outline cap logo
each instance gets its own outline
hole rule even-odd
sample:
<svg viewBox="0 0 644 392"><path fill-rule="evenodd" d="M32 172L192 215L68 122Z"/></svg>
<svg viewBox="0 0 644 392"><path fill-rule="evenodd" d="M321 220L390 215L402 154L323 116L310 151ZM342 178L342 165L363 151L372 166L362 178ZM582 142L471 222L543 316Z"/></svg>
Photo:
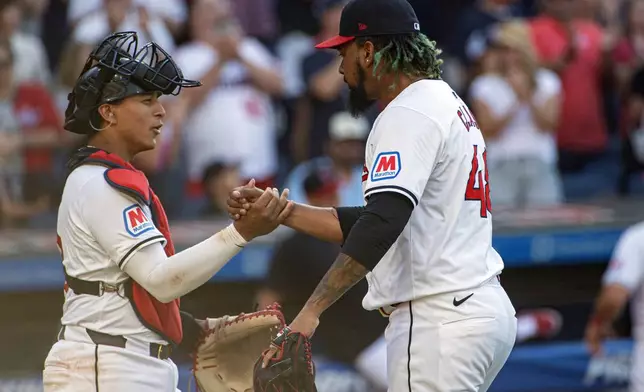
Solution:
<svg viewBox="0 0 644 392"><path fill-rule="evenodd" d="M419 31L420 29L419 23L414 23L414 30L415 30Z"/></svg>
<svg viewBox="0 0 644 392"><path fill-rule="evenodd" d="M361 31L365 30L369 27L367 25L362 23L358 23L358 29Z"/></svg>

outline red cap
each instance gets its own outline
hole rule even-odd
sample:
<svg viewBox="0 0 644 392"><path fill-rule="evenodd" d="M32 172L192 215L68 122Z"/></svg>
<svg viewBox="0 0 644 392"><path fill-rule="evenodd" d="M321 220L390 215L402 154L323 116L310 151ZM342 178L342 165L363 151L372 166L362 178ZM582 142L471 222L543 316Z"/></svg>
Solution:
<svg viewBox="0 0 644 392"><path fill-rule="evenodd" d="M322 42L316 45L315 48L320 49L335 48L343 45L354 40L356 38L352 36L347 37L338 35Z"/></svg>

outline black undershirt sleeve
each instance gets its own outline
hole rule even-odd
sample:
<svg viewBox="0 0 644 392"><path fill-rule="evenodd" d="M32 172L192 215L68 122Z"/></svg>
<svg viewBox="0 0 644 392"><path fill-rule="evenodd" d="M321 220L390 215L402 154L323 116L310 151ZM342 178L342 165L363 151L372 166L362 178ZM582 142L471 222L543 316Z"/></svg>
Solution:
<svg viewBox="0 0 644 392"><path fill-rule="evenodd" d="M361 213L366 209L363 205L359 207L336 207L335 210L336 210L343 235L343 243L347 239L352 228L359 218Z"/></svg>
<svg viewBox="0 0 644 392"><path fill-rule="evenodd" d="M368 200L367 206L360 212L359 217L345 238L342 252L360 263L370 271L374 268L400 235L406 226L413 211L414 206L410 199L404 195L394 192L380 192L372 195Z"/></svg>

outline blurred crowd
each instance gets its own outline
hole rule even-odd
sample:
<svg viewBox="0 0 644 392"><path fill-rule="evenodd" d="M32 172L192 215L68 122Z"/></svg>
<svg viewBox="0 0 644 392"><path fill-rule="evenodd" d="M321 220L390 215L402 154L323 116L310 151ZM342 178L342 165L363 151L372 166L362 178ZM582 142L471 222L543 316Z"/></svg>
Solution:
<svg viewBox="0 0 644 392"><path fill-rule="evenodd" d="M338 70L340 59L333 51L316 51L313 44L337 33L344 0L0 0L0 227L51 225L65 174L64 163L70 151L85 141L62 129L68 95L92 47L112 31L137 31L143 39L159 42L181 66L187 78L202 80L203 86L174 97L164 97L167 116L156 150L138 156L134 165L146 172L173 219L220 218L227 189L254 177L260 186L288 186L296 200L304 200L306 177L313 169L326 168L334 180L339 204L362 204L360 184L365 139L381 107L377 104L364 117L354 118L345 111L346 87ZM493 209L517 209L633 194L642 190L641 172L644 167L644 0L410 0L421 20L421 29L443 49L443 76L467 102L486 137Z"/></svg>

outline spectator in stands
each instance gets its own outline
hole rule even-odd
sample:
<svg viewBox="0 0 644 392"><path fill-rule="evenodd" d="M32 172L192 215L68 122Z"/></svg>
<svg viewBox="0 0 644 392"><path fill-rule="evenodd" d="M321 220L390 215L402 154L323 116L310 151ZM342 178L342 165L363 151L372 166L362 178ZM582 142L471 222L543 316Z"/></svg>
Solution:
<svg viewBox="0 0 644 392"><path fill-rule="evenodd" d="M276 10L276 15L281 32L275 43L275 52L281 62L284 78L284 93L279 103L282 110L281 132L278 141L280 168L278 182L283 183L285 176L292 167L294 162L292 150L295 114L300 97L307 91L302 72L303 59L315 51L315 35L318 29L318 20L314 17L319 16L317 7L323 0L275 0Z"/></svg>
<svg viewBox="0 0 644 392"><path fill-rule="evenodd" d="M37 198L32 204L23 204L23 180L24 172L23 149L23 135L21 135L20 120L16 114L14 98L15 90L15 81L13 75L13 68L14 60L11 50L11 46L5 42L0 44L0 226L5 226L9 224L18 223L25 219L44 211L48 206L48 199L44 197Z"/></svg>
<svg viewBox="0 0 644 392"><path fill-rule="evenodd" d="M370 128L368 121L363 117L355 118L348 112L344 111L332 114L328 126L330 139L326 144L325 155L310 160L297 165L288 176L284 186L290 190L290 199L297 202L306 202L307 198L304 185L306 176L317 167L323 167L334 172L339 182L339 189L340 205L362 205L364 202L361 177L363 172L365 144Z"/></svg>
<svg viewBox="0 0 644 392"><path fill-rule="evenodd" d="M236 165L221 163L213 163L206 168L203 178L203 185L207 203L202 212L202 217L210 218L227 219L229 218L227 211L227 200L231 189L235 188L241 184L238 167Z"/></svg>
<svg viewBox="0 0 644 392"><path fill-rule="evenodd" d="M639 185L640 190L643 184L642 180L632 175L644 173L644 63L637 68L631 81L625 101L625 108L621 164L621 169L618 192L623 195L628 194Z"/></svg>
<svg viewBox="0 0 644 392"><path fill-rule="evenodd" d="M447 47L463 67L471 69L463 75L465 81L472 78L471 72L476 72L472 66L479 62L481 58L486 51L486 37L488 37L490 30L497 24L512 18L521 16L520 8L516 4L517 0L484 0L477 1L462 11L455 28L455 33L452 37L451 41L447 43Z"/></svg>
<svg viewBox="0 0 644 392"><path fill-rule="evenodd" d="M13 77L16 82L39 82L45 85L49 84L51 80L51 73L48 66L46 51L40 39L36 36L25 33L20 31L22 23L22 11L18 0L0 0L0 41L9 41L13 52L14 64L14 70Z"/></svg>
<svg viewBox="0 0 644 392"><path fill-rule="evenodd" d="M235 14L241 25L243 30L250 36L257 39L271 49L277 36L277 27L276 0L234 0L231 4L233 5Z"/></svg>
<svg viewBox="0 0 644 392"><path fill-rule="evenodd" d="M186 77L202 81L203 87L189 91L181 98L188 102L183 132L187 156L187 162L191 196L202 195L201 182L205 168L213 161L239 163L242 178L255 178L259 187L272 185L277 172L276 119L271 98L280 96L283 91L283 84L278 62L258 40L245 35L235 18L228 0L195 0L190 15L190 28L191 41L181 46L174 57L181 67Z"/></svg>
<svg viewBox="0 0 644 392"><path fill-rule="evenodd" d="M330 117L345 108L346 87L342 76L338 71L341 61L334 50L313 51L303 59L302 72L306 91L296 104L293 124L292 141L293 160L297 163L320 156L324 154L324 147L328 138L328 126ZM338 34L341 13L346 0L319 0L317 8L320 24L320 29L315 41L321 41Z"/></svg>
<svg viewBox="0 0 644 392"><path fill-rule="evenodd" d="M335 50L316 50L305 58L302 65L302 70L306 91L299 100L296 106L293 124L292 141L292 151L295 164L325 155L325 150L329 137L329 121L334 114L345 110L348 93L348 89L343 81L343 77L338 71L340 61ZM346 0L318 0L316 8L320 23L320 31L315 42L337 35L339 27L341 12ZM380 109L379 105L373 105L373 109L364 115L371 125Z"/></svg>
<svg viewBox="0 0 644 392"><path fill-rule="evenodd" d="M139 40L142 42L155 41L172 54L174 47L174 39L162 19L155 14L151 14L147 8L137 3L137 0L103 0L103 6L79 20L72 33L72 40L82 46L79 56L79 62L83 63L92 48L110 33L118 31L136 31L140 36Z"/></svg>
<svg viewBox="0 0 644 392"><path fill-rule="evenodd" d="M34 36L41 37L42 28L41 30L41 21L43 16L50 4L50 0L22 0L21 2L23 16L22 19L22 24L20 28L23 32Z"/></svg>
<svg viewBox="0 0 644 392"><path fill-rule="evenodd" d="M491 39L495 51L499 52L499 67L498 72L481 75L474 80L470 90L475 117L486 139L488 167L491 185L491 198L495 207L525 208L534 206L559 204L563 200L561 182L557 167L557 150L553 133L559 121L561 85L559 78L554 72L539 67L527 24L521 21L501 23Z"/></svg>
<svg viewBox="0 0 644 392"><path fill-rule="evenodd" d="M187 5L185 0L134 0L133 5L137 7L144 7L146 11L152 15L161 19L172 34L177 34L181 29L187 18ZM105 5L104 0L69 0L67 10L67 21L74 27L78 25L83 20L93 15L103 13Z"/></svg>
<svg viewBox="0 0 644 392"><path fill-rule="evenodd" d="M257 296L257 305L261 308L278 301L281 305L288 324L295 317L313 289L333 262L340 249L339 245L322 241L296 231L292 236L279 243L271 260L267 278ZM386 321L378 312L366 312L361 308L362 298L367 289L367 283L363 279L332 307L325 316L327 322L316 330L314 347L317 366L322 361L330 361L352 368L359 353L375 341L385 329ZM324 168L316 168L305 180L305 186L307 201L310 205L325 207L339 205L338 182L334 172ZM355 372L352 377L346 377L340 384L336 383L334 387L324 387L323 374L317 373L316 382L319 392L374 392L373 388L366 388L365 384L361 388L351 389L350 379L361 380Z"/></svg>
<svg viewBox="0 0 644 392"><path fill-rule="evenodd" d="M21 142L24 161L25 174L23 187L24 191L23 195L26 201L35 201L44 196L56 197L62 185L62 178L56 168L57 157L62 148L71 146L75 138L64 133L62 127L62 120L54 99L50 92L43 85L36 83L21 83L13 86L12 95L13 108L21 131Z"/></svg>
<svg viewBox="0 0 644 392"><path fill-rule="evenodd" d="M603 106L601 84L604 68L604 34L600 26L591 20L576 18L578 0L542 0L542 13L531 21L532 34L539 60L543 65L557 73L561 78L563 100L561 118L556 130L559 168L562 174L582 172L590 163L598 161L605 157L608 144L608 136ZM606 189L609 178L599 180L595 176L595 182L603 183L602 189ZM587 195L593 190L585 188L582 192ZM602 172L596 175L606 174Z"/></svg>
<svg viewBox="0 0 644 392"><path fill-rule="evenodd" d="M325 6L326 0L275 0L276 16L280 31L280 35L277 41L275 50L283 65L285 90L284 95L288 102L287 110L292 111L293 101L305 91L305 85L302 73L302 62L304 58L315 51L314 44L314 37L319 29L319 18L323 13ZM289 117L293 115L289 112Z"/></svg>
<svg viewBox="0 0 644 392"><path fill-rule="evenodd" d="M627 111L626 102L634 72L644 64L644 0L631 0L627 5L626 19L623 37L619 40L614 49L612 55L615 68L615 77L617 84L617 91L621 99L622 107L621 119L622 121L622 131L626 131Z"/></svg>

